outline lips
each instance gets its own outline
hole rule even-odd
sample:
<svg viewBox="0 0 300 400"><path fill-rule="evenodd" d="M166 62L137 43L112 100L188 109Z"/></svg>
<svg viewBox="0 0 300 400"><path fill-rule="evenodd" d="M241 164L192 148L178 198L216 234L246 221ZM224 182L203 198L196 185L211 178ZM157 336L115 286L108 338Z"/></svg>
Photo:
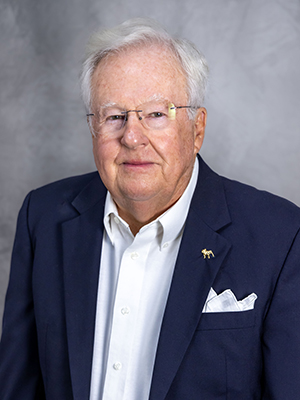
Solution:
<svg viewBox="0 0 300 400"><path fill-rule="evenodd" d="M126 165L131 166L129 165L136 166L143 166L152 165L153 163L154 162L146 161L135 160L131 160L129 161L125 161L121 164Z"/></svg>
<svg viewBox="0 0 300 400"><path fill-rule="evenodd" d="M123 164L128 165L137 165L135 166L144 165L148 165L153 164L152 162L148 161L126 161L128 162L124 162Z"/></svg>
<svg viewBox="0 0 300 400"><path fill-rule="evenodd" d="M125 161L120 165L123 166L124 170L130 172L144 172L149 171L152 166L153 168L154 163L149 161L133 160L128 160L130 161Z"/></svg>

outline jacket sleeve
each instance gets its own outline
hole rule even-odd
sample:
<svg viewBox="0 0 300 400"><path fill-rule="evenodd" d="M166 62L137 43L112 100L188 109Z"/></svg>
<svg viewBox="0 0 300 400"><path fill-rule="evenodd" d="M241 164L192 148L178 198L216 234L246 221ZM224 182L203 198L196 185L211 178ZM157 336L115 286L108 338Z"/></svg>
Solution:
<svg viewBox="0 0 300 400"><path fill-rule="evenodd" d="M263 400L296 399L300 398L300 233L299 230L287 256L276 286L275 290L264 325L263 344L264 368L264 391Z"/></svg>
<svg viewBox="0 0 300 400"><path fill-rule="evenodd" d="M32 288L32 279L33 251L28 226L28 209L30 201L30 193L26 198L20 211L18 219L16 236L13 249L11 269L9 283L7 291L3 321L3 325L2 336L0 346L0 399L3 400L41 400L45 399L41 372L39 362L39 358Z"/></svg>

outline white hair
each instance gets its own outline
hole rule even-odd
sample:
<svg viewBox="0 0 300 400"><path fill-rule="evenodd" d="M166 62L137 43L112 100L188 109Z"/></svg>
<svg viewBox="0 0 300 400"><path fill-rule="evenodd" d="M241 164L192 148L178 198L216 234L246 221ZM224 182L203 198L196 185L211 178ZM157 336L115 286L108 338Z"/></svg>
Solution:
<svg viewBox="0 0 300 400"><path fill-rule="evenodd" d="M136 18L127 21L111 29L102 30L93 34L87 43L86 54L81 73L81 88L83 101L87 109L90 109L91 103L91 93L92 91L91 82L94 71L103 58L110 54L116 54L124 50L141 46L160 45L170 50L178 61L186 77L187 83L187 93L190 106L197 108L203 105L207 87L208 79L208 66L204 57L197 49L194 44L187 40L174 38L168 33L154 20L142 18ZM190 117L194 117L193 109L191 110Z"/></svg>

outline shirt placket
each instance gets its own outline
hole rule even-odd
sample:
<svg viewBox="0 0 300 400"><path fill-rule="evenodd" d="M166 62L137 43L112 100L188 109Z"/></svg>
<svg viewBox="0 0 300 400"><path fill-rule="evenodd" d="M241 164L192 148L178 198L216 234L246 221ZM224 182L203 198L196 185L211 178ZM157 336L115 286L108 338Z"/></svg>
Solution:
<svg viewBox="0 0 300 400"><path fill-rule="evenodd" d="M150 227L137 235L131 245L125 250L121 259L118 281L113 313L113 317L108 357L105 381L103 395L103 400L113 400L122 399L125 387L128 369L138 322L139 305L141 297L147 259L151 243L156 234L154 227Z"/></svg>

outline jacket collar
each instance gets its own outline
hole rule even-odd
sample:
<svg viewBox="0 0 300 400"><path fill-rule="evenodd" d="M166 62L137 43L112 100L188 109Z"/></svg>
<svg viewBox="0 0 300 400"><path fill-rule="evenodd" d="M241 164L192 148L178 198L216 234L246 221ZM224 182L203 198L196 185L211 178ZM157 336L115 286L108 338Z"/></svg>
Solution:
<svg viewBox="0 0 300 400"><path fill-rule="evenodd" d="M89 209L99 203L104 204L107 191L106 187L104 185L101 180L98 172L94 172L91 180L74 199L71 203L76 210L81 214L85 213Z"/></svg>
<svg viewBox="0 0 300 400"><path fill-rule="evenodd" d="M226 197L222 178L217 174L204 162L202 158L198 154L199 163L200 167L198 181L193 200L191 205L190 212L196 213L199 219L200 219L212 229L216 232L227 225L231 223L231 218L228 209Z"/></svg>

